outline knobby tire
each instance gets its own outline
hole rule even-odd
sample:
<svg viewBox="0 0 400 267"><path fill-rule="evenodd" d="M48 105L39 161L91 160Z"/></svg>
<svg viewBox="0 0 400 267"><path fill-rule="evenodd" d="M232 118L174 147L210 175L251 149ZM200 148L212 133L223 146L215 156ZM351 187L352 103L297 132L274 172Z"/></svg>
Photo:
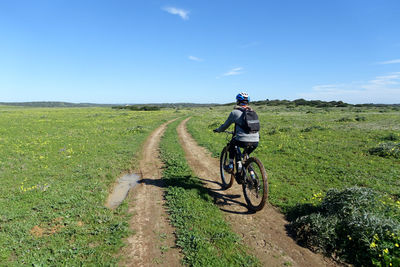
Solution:
<svg viewBox="0 0 400 267"><path fill-rule="evenodd" d="M222 184L223 189L229 189L233 184L233 180L234 180L233 176L234 175L229 173L224 170L224 166L228 165L229 163L229 155L228 148L226 145L222 151L220 157L220 172L221 176Z"/></svg>
<svg viewBox="0 0 400 267"><path fill-rule="evenodd" d="M245 166L244 166L246 173L245 181L242 185L243 191L244 196L250 210L256 211L260 211L264 206L268 198L268 181L266 172L264 167L260 160L254 157L250 157L246 162ZM256 180L259 182L253 182L252 178L250 176L250 170L252 170L255 172ZM258 184L257 188L255 188L254 184Z"/></svg>

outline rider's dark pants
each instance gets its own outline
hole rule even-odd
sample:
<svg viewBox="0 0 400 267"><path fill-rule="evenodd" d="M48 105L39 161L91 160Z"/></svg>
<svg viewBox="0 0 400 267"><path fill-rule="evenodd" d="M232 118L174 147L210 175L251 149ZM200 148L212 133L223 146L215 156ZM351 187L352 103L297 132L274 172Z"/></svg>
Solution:
<svg viewBox="0 0 400 267"><path fill-rule="evenodd" d="M229 158L232 159L233 159L236 152L235 150L235 146L237 146L245 149L243 153L247 153L247 155L249 155L257 148L258 144L258 142L244 142L233 139L230 144L229 151Z"/></svg>

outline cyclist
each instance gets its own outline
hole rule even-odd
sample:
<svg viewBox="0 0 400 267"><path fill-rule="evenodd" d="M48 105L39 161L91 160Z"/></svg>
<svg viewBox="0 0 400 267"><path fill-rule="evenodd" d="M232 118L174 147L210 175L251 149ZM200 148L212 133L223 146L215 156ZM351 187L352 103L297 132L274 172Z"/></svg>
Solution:
<svg viewBox="0 0 400 267"><path fill-rule="evenodd" d="M237 94L236 98L237 104L234 109L229 115L226 121L219 128L212 130L215 132L222 132L226 130L232 123L235 123L234 136L230 143L229 152L229 162L228 166L225 166L225 170L229 172L233 171L233 166L235 151L235 146L237 146L245 149L245 151L248 155L254 151L257 147L259 142L259 132L249 132L245 130L245 120L243 115L245 110L252 110L248 105L250 101L248 94L244 92Z"/></svg>

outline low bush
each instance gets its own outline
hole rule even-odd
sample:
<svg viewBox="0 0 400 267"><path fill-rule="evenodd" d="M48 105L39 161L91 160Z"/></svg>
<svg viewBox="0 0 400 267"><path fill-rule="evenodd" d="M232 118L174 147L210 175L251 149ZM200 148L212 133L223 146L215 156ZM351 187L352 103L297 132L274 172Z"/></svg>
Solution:
<svg viewBox="0 0 400 267"><path fill-rule="evenodd" d="M366 117L365 116L361 116L357 115L355 118L356 121L365 121L366 119Z"/></svg>
<svg viewBox="0 0 400 267"><path fill-rule="evenodd" d="M310 132L314 130L325 130L325 128L321 126L317 125L312 125L314 126L311 126L301 130L301 132Z"/></svg>
<svg viewBox="0 0 400 267"><path fill-rule="evenodd" d="M371 189L356 187L352 187L340 191L336 189L330 189L320 203L311 208L309 204L299 206L293 209L302 210L290 218L292 220L290 227L299 242L316 251L321 251L329 255L337 255L343 260L358 266L400 266L400 201L396 201Z"/></svg>
<svg viewBox="0 0 400 267"><path fill-rule="evenodd" d="M284 127L280 128L276 128L275 130L275 128L267 132L268 135L274 135L278 133L285 133L290 132L293 130L289 127Z"/></svg>
<svg viewBox="0 0 400 267"><path fill-rule="evenodd" d="M354 120L348 117L343 117L341 118L336 120L336 122L350 122Z"/></svg>
<svg viewBox="0 0 400 267"><path fill-rule="evenodd" d="M396 133L389 133L389 134L383 137L382 140L389 141L396 141L400 140L400 134Z"/></svg>
<svg viewBox="0 0 400 267"><path fill-rule="evenodd" d="M157 106L140 106L132 105L128 105L126 106L113 106L112 109L126 109L134 111L157 111L161 110L161 108Z"/></svg>
<svg viewBox="0 0 400 267"><path fill-rule="evenodd" d="M369 152L372 155L377 155L383 157L389 157L400 158L400 143L390 142L385 142L387 143L382 143L380 144L376 147L369 149L368 153Z"/></svg>

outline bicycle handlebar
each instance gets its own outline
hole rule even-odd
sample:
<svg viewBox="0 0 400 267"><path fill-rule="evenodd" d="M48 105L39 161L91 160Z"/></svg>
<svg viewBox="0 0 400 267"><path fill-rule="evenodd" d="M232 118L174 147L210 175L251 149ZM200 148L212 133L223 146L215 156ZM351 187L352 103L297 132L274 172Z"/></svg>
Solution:
<svg viewBox="0 0 400 267"><path fill-rule="evenodd" d="M232 131L225 131L227 130L221 132L223 133L226 133L234 135L234 132ZM222 133L217 131L217 129L214 129L213 132L216 133Z"/></svg>

